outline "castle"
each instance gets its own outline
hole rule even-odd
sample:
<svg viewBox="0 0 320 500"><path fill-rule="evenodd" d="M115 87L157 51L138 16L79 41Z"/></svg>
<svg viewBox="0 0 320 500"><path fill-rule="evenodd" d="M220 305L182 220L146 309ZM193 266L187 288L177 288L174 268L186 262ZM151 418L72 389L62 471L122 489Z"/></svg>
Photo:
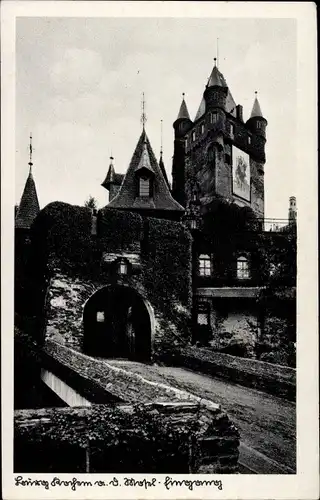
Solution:
<svg viewBox="0 0 320 500"><path fill-rule="evenodd" d="M44 338L52 338L93 355L134 358L146 361L157 357L172 345L189 342L236 354L240 344L241 355L252 355L266 325L270 303L272 312L282 310L282 319L289 322L294 308L291 295L289 301L290 319L273 299L261 308L261 293L284 266L286 272L278 276L282 286L290 291L295 288L295 243L296 199L290 198L289 219L284 226L273 225L268 232L264 216L264 175L267 120L262 113L257 93L254 100L250 118L244 123L242 106L236 104L225 79L215 63L195 117L191 121L184 94L177 118L174 123L174 151L172 169L172 189L169 183L161 154L158 162L153 151L144 126L125 175L116 173L112 158L103 186L109 193L109 203L97 213L83 207L73 207L64 203L52 203L40 211L30 163L30 171L16 216L16 260L26 246L31 249L29 266L38 265L38 273L33 285L35 301L32 316L45 315L40 328ZM27 283L25 265L18 268L16 286L16 310L25 308ZM292 252L292 265L285 267L281 261L283 254Z"/></svg>

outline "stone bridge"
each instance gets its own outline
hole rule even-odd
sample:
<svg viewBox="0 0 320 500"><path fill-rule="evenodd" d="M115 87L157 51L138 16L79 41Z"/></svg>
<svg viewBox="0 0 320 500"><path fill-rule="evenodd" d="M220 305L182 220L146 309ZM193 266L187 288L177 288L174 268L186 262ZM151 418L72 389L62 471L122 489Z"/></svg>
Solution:
<svg viewBox="0 0 320 500"><path fill-rule="evenodd" d="M182 367L146 364L135 361L116 359L93 358L76 350L48 340L40 351L35 348L33 352L42 382L66 404L71 407L88 407L98 404L129 404L133 405L164 404L170 403L178 405L189 404L205 408L214 422L222 422L215 437L221 440L220 455L224 457L224 465L221 470L217 456L211 462L210 467L206 461L207 471L236 472L266 474L295 474L295 404L289 400L249 387L242 386ZM239 448L240 454L237 469L238 449L238 440L237 433L232 424L239 430L241 439ZM225 437L226 422L230 429ZM230 436L233 443L230 451Z"/></svg>

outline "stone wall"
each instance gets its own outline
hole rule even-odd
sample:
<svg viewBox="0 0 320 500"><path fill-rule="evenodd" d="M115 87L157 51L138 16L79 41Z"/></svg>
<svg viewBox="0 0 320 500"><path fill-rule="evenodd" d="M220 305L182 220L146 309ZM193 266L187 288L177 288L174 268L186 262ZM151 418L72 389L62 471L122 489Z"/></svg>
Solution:
<svg viewBox="0 0 320 500"><path fill-rule="evenodd" d="M229 380L234 383L252 387L289 400L295 401L296 395L296 370L290 367L278 365L252 359L243 358L213 351L207 348L202 348L190 346L172 351L170 360L167 356L165 361L174 365L182 366L216 377Z"/></svg>
<svg viewBox="0 0 320 500"><path fill-rule="evenodd" d="M121 453L123 446L128 451L132 442L135 460L127 465L126 473L135 472L135 468L138 463L141 472L148 473L153 472L214 473L237 473L239 434L227 417L217 408L209 408L191 403L158 402L139 406L140 422L144 426L143 416L146 425L145 429L135 426L135 407L120 404L115 407L97 406L82 408L74 408L30 410L20 410L15 412L15 450L20 444L20 453L15 453L15 472L38 472L32 469L32 456L27 459L21 456L21 451L28 451L28 444L36 444L38 463L47 462L48 446L54 438L56 448L64 444L77 445L72 439L72 429L76 428L77 442L91 442L87 447L87 455L86 468L77 472L96 472L89 469L94 445L106 450L113 457L111 470L105 470L100 462L100 472L122 472L124 456L118 464L119 448ZM60 472L57 456L50 459L50 469L40 472ZM135 446L135 438L142 431L139 446ZM151 441L153 446L143 446L143 441ZM158 421L157 431L153 431L151 426ZM75 464L69 463L70 472L74 472ZM91 439L91 429L94 425L95 437ZM115 424L117 430L115 434L110 433ZM33 443L33 435L37 435L37 442ZM124 446L120 437L127 439ZM176 435L180 441L173 439ZM110 423L106 429L106 422ZM64 458L60 456L60 461Z"/></svg>
<svg viewBox="0 0 320 500"><path fill-rule="evenodd" d="M99 289L109 286L127 286L142 298L150 316L154 355L172 344L177 345L190 339L189 325L188 320L191 308L191 235L180 223L150 218L143 219L139 214L114 210L102 209L97 216L97 230L91 235L91 214L85 209L57 202L49 205L41 211L34 225L32 248L34 255L41 256L42 267L38 273L46 275L47 283L41 282L39 287L46 287L45 302L45 339L52 339L79 350L83 347L84 332L83 319L83 310L88 299ZM119 276L117 262L120 257L125 258L128 265L128 274ZM33 258L34 266L38 266L39 258Z"/></svg>

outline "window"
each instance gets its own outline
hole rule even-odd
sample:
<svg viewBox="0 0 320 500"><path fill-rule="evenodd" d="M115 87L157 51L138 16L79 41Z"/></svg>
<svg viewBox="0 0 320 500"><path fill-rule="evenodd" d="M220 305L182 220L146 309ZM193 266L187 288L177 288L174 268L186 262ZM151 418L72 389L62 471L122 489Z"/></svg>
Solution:
<svg viewBox="0 0 320 500"><path fill-rule="evenodd" d="M251 143L251 138L252 137L248 136L248 145L252 144Z"/></svg>
<svg viewBox="0 0 320 500"><path fill-rule="evenodd" d="M200 325L210 325L210 305L207 301L199 300L196 307L197 324Z"/></svg>
<svg viewBox="0 0 320 500"><path fill-rule="evenodd" d="M214 124L215 123L218 121L218 114L216 113L211 113L210 116L210 123Z"/></svg>
<svg viewBox="0 0 320 500"><path fill-rule="evenodd" d="M118 264L118 274L122 275L126 275L128 271L128 266L126 260L122 259L121 259Z"/></svg>
<svg viewBox="0 0 320 500"><path fill-rule="evenodd" d="M257 129L261 129L262 127L262 125L260 121L257 121L256 125Z"/></svg>
<svg viewBox="0 0 320 500"><path fill-rule="evenodd" d="M192 136L191 139L192 137L192 141L193 143L196 139L196 135L195 131L192 132Z"/></svg>
<svg viewBox="0 0 320 500"><path fill-rule="evenodd" d="M190 228L192 229L196 229L197 227L197 223L196 219L191 219L190 224Z"/></svg>
<svg viewBox="0 0 320 500"><path fill-rule="evenodd" d="M233 136L234 134L234 125L232 124L230 124L230 135Z"/></svg>
<svg viewBox="0 0 320 500"><path fill-rule="evenodd" d="M188 139L185 139L185 147L187 150L188 144Z"/></svg>
<svg viewBox="0 0 320 500"><path fill-rule="evenodd" d="M104 322L104 312L102 311L98 311L96 315L96 318L97 322Z"/></svg>
<svg viewBox="0 0 320 500"><path fill-rule="evenodd" d="M237 260L237 278L242 280L250 278L249 263L246 257L239 257Z"/></svg>
<svg viewBox="0 0 320 500"><path fill-rule="evenodd" d="M205 254L201 254L199 257L199 272L200 276L211 276L211 261L210 256Z"/></svg>
<svg viewBox="0 0 320 500"><path fill-rule="evenodd" d="M203 134L204 134L205 128L203 122L200 127L200 133Z"/></svg>
<svg viewBox="0 0 320 500"><path fill-rule="evenodd" d="M147 177L140 177L139 180L139 196L144 197L149 197L150 195L150 179Z"/></svg>

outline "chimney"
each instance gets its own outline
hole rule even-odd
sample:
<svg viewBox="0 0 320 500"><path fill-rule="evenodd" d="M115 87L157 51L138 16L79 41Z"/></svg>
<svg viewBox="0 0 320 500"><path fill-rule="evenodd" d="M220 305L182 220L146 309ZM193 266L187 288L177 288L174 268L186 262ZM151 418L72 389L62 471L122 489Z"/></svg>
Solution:
<svg viewBox="0 0 320 500"><path fill-rule="evenodd" d="M237 119L243 122L243 106L239 105L237 105L236 108L236 115Z"/></svg>

